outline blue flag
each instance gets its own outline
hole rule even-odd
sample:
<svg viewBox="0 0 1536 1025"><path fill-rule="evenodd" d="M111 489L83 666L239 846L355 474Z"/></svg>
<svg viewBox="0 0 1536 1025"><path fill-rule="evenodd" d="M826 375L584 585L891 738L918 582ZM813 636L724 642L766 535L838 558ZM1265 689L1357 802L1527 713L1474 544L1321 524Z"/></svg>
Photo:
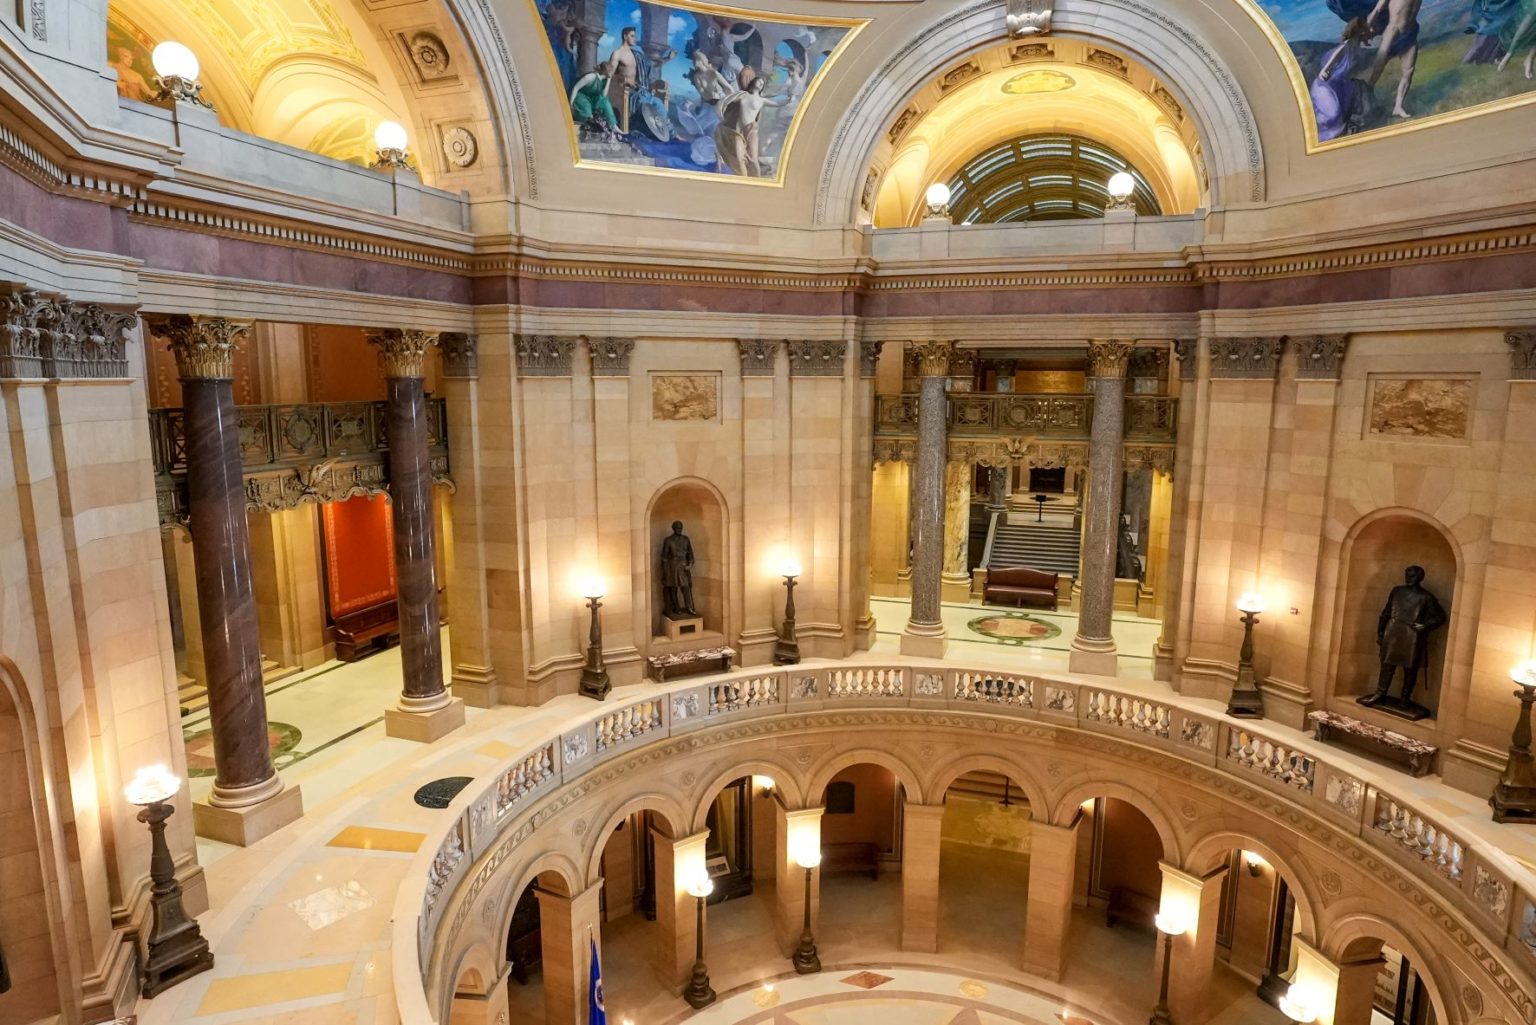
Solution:
<svg viewBox="0 0 1536 1025"><path fill-rule="evenodd" d="M606 1013L598 950L595 943L595 938L590 938L591 946L588 1025L606 1025Z"/></svg>

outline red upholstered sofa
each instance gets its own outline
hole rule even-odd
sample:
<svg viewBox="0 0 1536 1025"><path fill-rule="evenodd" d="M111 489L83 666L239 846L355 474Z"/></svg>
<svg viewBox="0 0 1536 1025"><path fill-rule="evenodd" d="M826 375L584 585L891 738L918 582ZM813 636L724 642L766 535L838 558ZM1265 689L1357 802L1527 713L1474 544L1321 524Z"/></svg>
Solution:
<svg viewBox="0 0 1536 1025"><path fill-rule="evenodd" d="M1057 609L1057 587L1058 575L1026 567L1011 567L1007 568L989 568L984 593L984 602L1010 603L1020 606L1049 609L1053 611Z"/></svg>

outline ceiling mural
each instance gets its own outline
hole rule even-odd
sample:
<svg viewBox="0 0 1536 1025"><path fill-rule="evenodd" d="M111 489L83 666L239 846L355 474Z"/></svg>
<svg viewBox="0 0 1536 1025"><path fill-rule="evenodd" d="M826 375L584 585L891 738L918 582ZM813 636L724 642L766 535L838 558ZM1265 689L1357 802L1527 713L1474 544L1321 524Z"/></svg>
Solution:
<svg viewBox="0 0 1536 1025"><path fill-rule="evenodd" d="M578 161L652 173L736 177L770 185L781 182L799 113L832 62L864 22L839 19L780 21L763 14L695 4L662 5L631 0L532 0L540 17Z"/></svg>
<svg viewBox="0 0 1536 1025"><path fill-rule="evenodd" d="M1293 54L1300 77L1294 83L1313 122L1318 144L1337 142L1531 99L1536 81L1536 0L1255 0L1271 22L1278 41Z"/></svg>

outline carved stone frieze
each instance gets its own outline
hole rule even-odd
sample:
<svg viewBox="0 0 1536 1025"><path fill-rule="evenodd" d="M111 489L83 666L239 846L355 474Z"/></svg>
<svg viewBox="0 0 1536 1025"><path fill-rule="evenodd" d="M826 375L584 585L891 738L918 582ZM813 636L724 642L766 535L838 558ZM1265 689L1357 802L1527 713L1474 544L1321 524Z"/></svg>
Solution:
<svg viewBox="0 0 1536 1025"><path fill-rule="evenodd" d="M384 328L365 329L365 336L368 342L377 348L381 368L386 378L422 378L425 373L424 365L426 351L439 341L436 333L412 329Z"/></svg>
<svg viewBox="0 0 1536 1025"><path fill-rule="evenodd" d="M1186 381L1196 380L1198 368L1199 340L1194 338L1173 339L1172 346L1177 358L1180 379Z"/></svg>
<svg viewBox="0 0 1536 1025"><path fill-rule="evenodd" d="M1208 342L1211 359L1211 377L1230 379L1272 379L1276 377L1284 343L1280 337L1247 337L1243 338L1211 338Z"/></svg>
<svg viewBox="0 0 1536 1025"><path fill-rule="evenodd" d="M166 338L177 365L179 375L183 380L202 379L233 379L233 356L239 344L249 335L249 325L220 318L195 318L183 315L177 315L150 324L155 334Z"/></svg>
<svg viewBox="0 0 1536 1025"><path fill-rule="evenodd" d="M1349 339L1348 334L1294 335L1290 340L1297 359L1297 377L1304 379L1339 379Z"/></svg>
<svg viewBox="0 0 1536 1025"><path fill-rule="evenodd" d="M1507 343L1511 348L1511 378L1518 380L1536 380L1536 330L1508 331L1505 337Z"/></svg>
<svg viewBox="0 0 1536 1025"><path fill-rule="evenodd" d="M1132 343L1111 339L1089 341L1088 350L1090 375L1100 378L1124 378L1134 349Z"/></svg>
<svg viewBox="0 0 1536 1025"><path fill-rule="evenodd" d="M295 508L303 504L342 501L355 496L387 495L388 470L382 462L339 465L328 463L271 474L249 476L244 481L247 510L257 512L273 512Z"/></svg>
<svg viewBox="0 0 1536 1025"><path fill-rule="evenodd" d="M746 377L773 377L775 370L776 357L780 343L777 339L736 339L741 361L741 376Z"/></svg>
<svg viewBox="0 0 1536 1025"><path fill-rule="evenodd" d="M861 341L860 346L860 377L865 378L872 378L876 376L879 359L884 343L880 341Z"/></svg>
<svg viewBox="0 0 1536 1025"><path fill-rule="evenodd" d="M848 345L846 341L789 341L788 346L790 373L791 377L839 377L843 375Z"/></svg>
<svg viewBox="0 0 1536 1025"><path fill-rule="evenodd" d="M577 339L572 337L545 335L516 335L515 340L515 352L519 377L525 378L540 377L571 377L573 355Z"/></svg>
<svg viewBox="0 0 1536 1025"><path fill-rule="evenodd" d="M878 168L870 167L867 173L861 193L861 208L866 211L872 211L875 193L880 175Z"/></svg>
<svg viewBox="0 0 1536 1025"><path fill-rule="evenodd" d="M44 296L30 289L0 295L0 377L62 379L123 377L127 375L126 334L137 322L136 312L107 309L99 305L78 303L62 298Z"/></svg>
<svg viewBox="0 0 1536 1025"><path fill-rule="evenodd" d="M478 335L459 332L444 332L439 337L438 343L442 356L442 371L444 377L460 379L478 379Z"/></svg>
<svg viewBox="0 0 1536 1025"><path fill-rule="evenodd" d="M597 377L629 377L631 357L635 346L635 340L614 337L588 338L592 364L592 376Z"/></svg>

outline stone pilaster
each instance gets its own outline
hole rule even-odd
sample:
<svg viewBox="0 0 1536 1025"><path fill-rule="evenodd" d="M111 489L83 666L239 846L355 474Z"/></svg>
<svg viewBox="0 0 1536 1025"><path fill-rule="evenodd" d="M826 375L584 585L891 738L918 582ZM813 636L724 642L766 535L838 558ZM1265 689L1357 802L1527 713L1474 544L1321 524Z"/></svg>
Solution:
<svg viewBox="0 0 1536 1025"><path fill-rule="evenodd" d="M436 573L436 549L423 367L427 351L438 342L436 334L408 329L381 329L367 332L368 341L377 348L387 387L387 422L398 617L404 689L397 708L386 710L386 733L392 737L430 742L464 723L464 702L450 695L443 681L440 622Z"/></svg>
<svg viewBox="0 0 1536 1025"><path fill-rule="evenodd" d="M1024 970L1054 981L1061 977L1068 948L1078 860L1077 825L1056 826L1035 817L1030 822L1029 898L1026 903L1025 936L1022 963Z"/></svg>
<svg viewBox="0 0 1536 1025"><path fill-rule="evenodd" d="M843 377L847 347L846 341L789 341L788 346L791 377Z"/></svg>
<svg viewBox="0 0 1536 1025"><path fill-rule="evenodd" d="M689 893L689 886L699 873L706 871L705 845L709 835L707 831L676 840L654 829L651 836L655 858L655 906L658 937L653 949L655 975L669 991L680 994L689 976L696 949L696 898Z"/></svg>
<svg viewBox="0 0 1536 1025"><path fill-rule="evenodd" d="M788 811L780 801L775 801L775 827L776 845L774 863L776 904L775 915L776 936L781 952L787 957L797 945L803 926L805 893L805 870L795 862L793 852L799 849L797 843L820 847L822 806ZM817 932L819 918L820 866L811 872L811 924L813 933Z"/></svg>
<svg viewBox="0 0 1536 1025"><path fill-rule="evenodd" d="M947 397L945 385L954 344L945 340L914 343L920 378L919 393L918 434L911 487L913 510L912 598L910 617L901 641L902 654L942 658L947 635L941 620L941 595L944 554L944 480L947 457Z"/></svg>
<svg viewBox="0 0 1536 1025"><path fill-rule="evenodd" d="M1133 346L1120 340L1091 342L1089 347L1094 405L1090 445L1089 477L1082 562L1082 600L1077 633L1073 640L1069 664L1071 671L1113 676L1118 663L1112 631L1116 557L1123 469L1125 374Z"/></svg>
<svg viewBox="0 0 1536 1025"><path fill-rule="evenodd" d="M259 623L251 575L251 555L240 448L233 395L233 357L238 344L248 335L248 325L223 320L174 316L156 328L169 341L182 383L190 521L216 774L207 804L194 804L194 820L199 835L245 846L303 814L298 788L286 789L272 764L262 678Z"/></svg>
<svg viewBox="0 0 1536 1025"><path fill-rule="evenodd" d="M939 905L939 883L943 805L922 805L907 802L904 809L902 851L902 908L900 946L905 951L936 952Z"/></svg>
<svg viewBox="0 0 1536 1025"><path fill-rule="evenodd" d="M1181 1024L1198 1025L1210 1018L1213 1010L1212 991L1222 889L1226 866L1207 876L1194 876L1166 863L1160 863L1163 879L1161 904L1164 909L1177 908L1184 917L1185 931L1173 939L1169 992L1169 1007L1172 1019ZM1160 975L1163 945L1159 941L1157 970Z"/></svg>
<svg viewBox="0 0 1536 1025"><path fill-rule="evenodd" d="M581 1025L586 1022L592 946L594 941L600 952L602 947L600 904L602 883L600 882L573 896L566 896L535 887L535 893L539 903L541 948L546 1025Z"/></svg>

